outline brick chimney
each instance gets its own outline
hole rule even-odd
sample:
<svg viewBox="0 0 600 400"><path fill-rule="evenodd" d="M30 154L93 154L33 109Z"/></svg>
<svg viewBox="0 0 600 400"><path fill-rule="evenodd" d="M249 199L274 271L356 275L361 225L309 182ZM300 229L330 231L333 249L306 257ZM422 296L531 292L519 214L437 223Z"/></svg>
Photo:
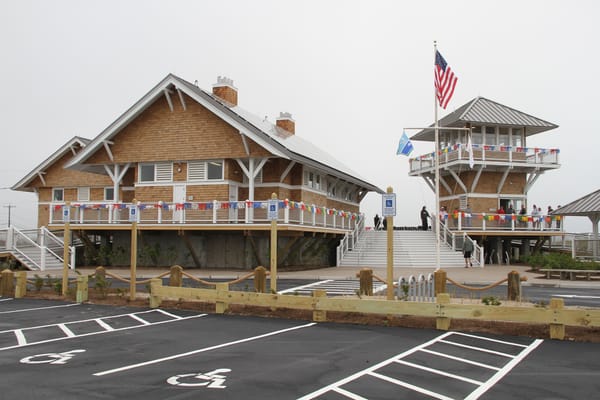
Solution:
<svg viewBox="0 0 600 400"><path fill-rule="evenodd" d="M295 122L292 118L292 117L291 113L287 112L280 112L280 116L278 117L276 121L276 125L280 128L292 134L295 134Z"/></svg>
<svg viewBox="0 0 600 400"><path fill-rule="evenodd" d="M213 84L213 94L228 103L236 107L238 103L237 88L233 86L233 80L229 78L225 77L218 76L216 84Z"/></svg>

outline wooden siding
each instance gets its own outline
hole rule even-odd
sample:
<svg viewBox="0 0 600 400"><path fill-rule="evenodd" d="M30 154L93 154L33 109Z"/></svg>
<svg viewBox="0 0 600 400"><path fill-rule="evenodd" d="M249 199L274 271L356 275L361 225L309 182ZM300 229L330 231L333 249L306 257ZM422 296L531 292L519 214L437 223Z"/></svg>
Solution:
<svg viewBox="0 0 600 400"><path fill-rule="evenodd" d="M152 104L134 120L111 139L115 143L110 147L116 163L137 162L176 161L227 158L240 158L247 157L239 132L210 111L187 96L185 98L187 110L183 110L182 106L177 96L171 96L174 108L172 113L166 99L163 95ZM86 162L92 164L111 163L105 150L101 148ZM268 152L251 140L247 139L251 156L259 157L270 156Z"/></svg>

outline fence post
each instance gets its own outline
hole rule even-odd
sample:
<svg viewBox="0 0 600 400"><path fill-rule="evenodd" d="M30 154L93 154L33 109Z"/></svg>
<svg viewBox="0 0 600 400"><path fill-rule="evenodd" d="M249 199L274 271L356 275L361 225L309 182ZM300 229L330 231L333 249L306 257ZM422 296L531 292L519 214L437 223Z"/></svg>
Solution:
<svg viewBox="0 0 600 400"><path fill-rule="evenodd" d="M561 312L564 308L564 300L560 298L551 298L550 303L550 308L553 313L553 321L550 325L550 338L555 339L564 340L565 334L565 325L559 322L562 321Z"/></svg>
<svg viewBox="0 0 600 400"><path fill-rule="evenodd" d="M316 290L312 292L313 299L313 321L316 322L326 322L326 310L324 310L316 309L319 307L317 306L319 298L326 297L326 291L321 289L317 290Z"/></svg>
<svg viewBox="0 0 600 400"><path fill-rule="evenodd" d="M514 270L508 273L507 292L507 299L510 301L521 301L521 283L520 276L518 272Z"/></svg>
<svg viewBox="0 0 600 400"><path fill-rule="evenodd" d="M15 273L16 277L15 298L21 298L25 296L26 294L27 279L27 275L26 271L19 271Z"/></svg>
<svg viewBox="0 0 600 400"><path fill-rule="evenodd" d="M77 276L76 301L78 303L82 303L88 300L88 278L87 274L82 276Z"/></svg>
<svg viewBox="0 0 600 400"><path fill-rule="evenodd" d="M436 295L437 309L437 313L438 317L436 317L436 329L441 330L449 330L451 322L451 318L445 316L444 305L446 304L450 304L450 297L448 293L440 293Z"/></svg>
<svg viewBox="0 0 600 400"><path fill-rule="evenodd" d="M8 269L4 269L1 274L0 285L0 296L7 297L13 297L14 293L14 272Z"/></svg>
<svg viewBox="0 0 600 400"><path fill-rule="evenodd" d="M434 291L436 298L439 294L446 293L446 283L447 275L446 271L440 269L434 272Z"/></svg>
<svg viewBox="0 0 600 400"><path fill-rule="evenodd" d="M170 275L169 286L174 287L181 287L182 285L182 273L183 269L180 265L175 265L170 268Z"/></svg>
<svg viewBox="0 0 600 400"><path fill-rule="evenodd" d="M226 312L228 308L228 304L225 300L227 297L227 293L229 290L229 285L226 281L221 283L216 283L216 307L215 312L218 314L222 314Z"/></svg>
<svg viewBox="0 0 600 400"><path fill-rule="evenodd" d="M258 293L265 293L266 291L266 268L262 267L263 266L259 266L255 268L254 280L254 284L255 290Z"/></svg>
<svg viewBox="0 0 600 400"><path fill-rule="evenodd" d="M162 300L160 296L158 295L157 294L157 289L161 287L162 287L162 280L157 278L155 278L150 280L150 293L149 304L150 308L158 308L160 305Z"/></svg>
<svg viewBox="0 0 600 400"><path fill-rule="evenodd" d="M358 275L360 283L359 290L359 295L363 295L372 296L373 294L373 270L368 268L364 268L360 270ZM387 289L390 290L390 288Z"/></svg>

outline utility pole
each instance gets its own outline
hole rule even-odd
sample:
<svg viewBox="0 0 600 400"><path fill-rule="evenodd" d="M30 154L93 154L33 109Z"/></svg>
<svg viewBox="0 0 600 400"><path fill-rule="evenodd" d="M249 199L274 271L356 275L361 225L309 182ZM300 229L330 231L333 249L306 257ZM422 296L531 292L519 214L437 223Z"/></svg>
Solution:
<svg viewBox="0 0 600 400"><path fill-rule="evenodd" d="M8 227L12 226L11 225L11 210L12 208L16 208L16 205L14 205L8 204L3 207L8 209Z"/></svg>

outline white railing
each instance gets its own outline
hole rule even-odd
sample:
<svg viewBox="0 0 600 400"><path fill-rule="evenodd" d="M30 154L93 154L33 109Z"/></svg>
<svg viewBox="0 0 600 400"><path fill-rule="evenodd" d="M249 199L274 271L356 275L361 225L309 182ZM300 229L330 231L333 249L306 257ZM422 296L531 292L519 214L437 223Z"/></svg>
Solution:
<svg viewBox="0 0 600 400"><path fill-rule="evenodd" d="M336 249L336 265L339 266L345 254L350 250L354 249L364 233L364 215L361 215L358 220L358 222L355 227L351 232L347 232L342 239Z"/></svg>
<svg viewBox="0 0 600 400"><path fill-rule="evenodd" d="M44 227L39 229L27 230L20 230L14 227L10 227L2 231L2 237L4 240L4 248L11 253L22 262L28 264L29 268L38 269L42 271L46 270L47 256L63 262L63 257L55 252L60 248L64 248L64 242L49 231ZM70 261L69 268L74 268L75 264L75 251L74 247L69 247ZM39 261L37 254L39 255Z"/></svg>
<svg viewBox="0 0 600 400"><path fill-rule="evenodd" d="M467 213L463 211L456 211L449 214L445 224L450 231L548 231L561 232L564 226L563 221L565 216L545 215L534 215L486 213Z"/></svg>
<svg viewBox="0 0 600 400"><path fill-rule="evenodd" d="M435 302L434 279L434 275L430 273L426 277L421 274L417 277L412 275L407 278L401 277L398 279L397 290L397 299L402 300L420 302Z"/></svg>
<svg viewBox="0 0 600 400"><path fill-rule="evenodd" d="M474 240L470 237L464 232L460 233L454 232L449 229L445 223L440 223L440 241L445 244L449 246L452 250L457 251L461 250L463 246L465 240L471 241L473 245L472 259L475 259L474 264L479 265L483 267L485 263L485 256L483 247L478 245L476 240Z"/></svg>
<svg viewBox="0 0 600 400"><path fill-rule="evenodd" d="M472 144L474 163L489 162L514 163L520 163L537 166L550 165L558 165L560 150L555 148L549 149L530 147L487 145ZM443 149L439 152L441 165L456 161L469 161L470 155L465 144L454 144ZM410 173L431 169L435 167L434 153L428 153L416 157L409 160L410 169Z"/></svg>
<svg viewBox="0 0 600 400"><path fill-rule="evenodd" d="M242 201L230 202L213 200L208 202L196 202L174 203L159 202L155 203L96 203L90 202L69 204L68 211L70 224L128 224L134 220L140 224L194 224L198 225L209 224L267 224L271 222L267 213L268 200L258 201ZM361 214L286 200L278 200L278 223L290 224L338 229L350 231L355 230ZM55 203L50 206L51 210L49 220L50 225L63 224L67 206L63 203Z"/></svg>

